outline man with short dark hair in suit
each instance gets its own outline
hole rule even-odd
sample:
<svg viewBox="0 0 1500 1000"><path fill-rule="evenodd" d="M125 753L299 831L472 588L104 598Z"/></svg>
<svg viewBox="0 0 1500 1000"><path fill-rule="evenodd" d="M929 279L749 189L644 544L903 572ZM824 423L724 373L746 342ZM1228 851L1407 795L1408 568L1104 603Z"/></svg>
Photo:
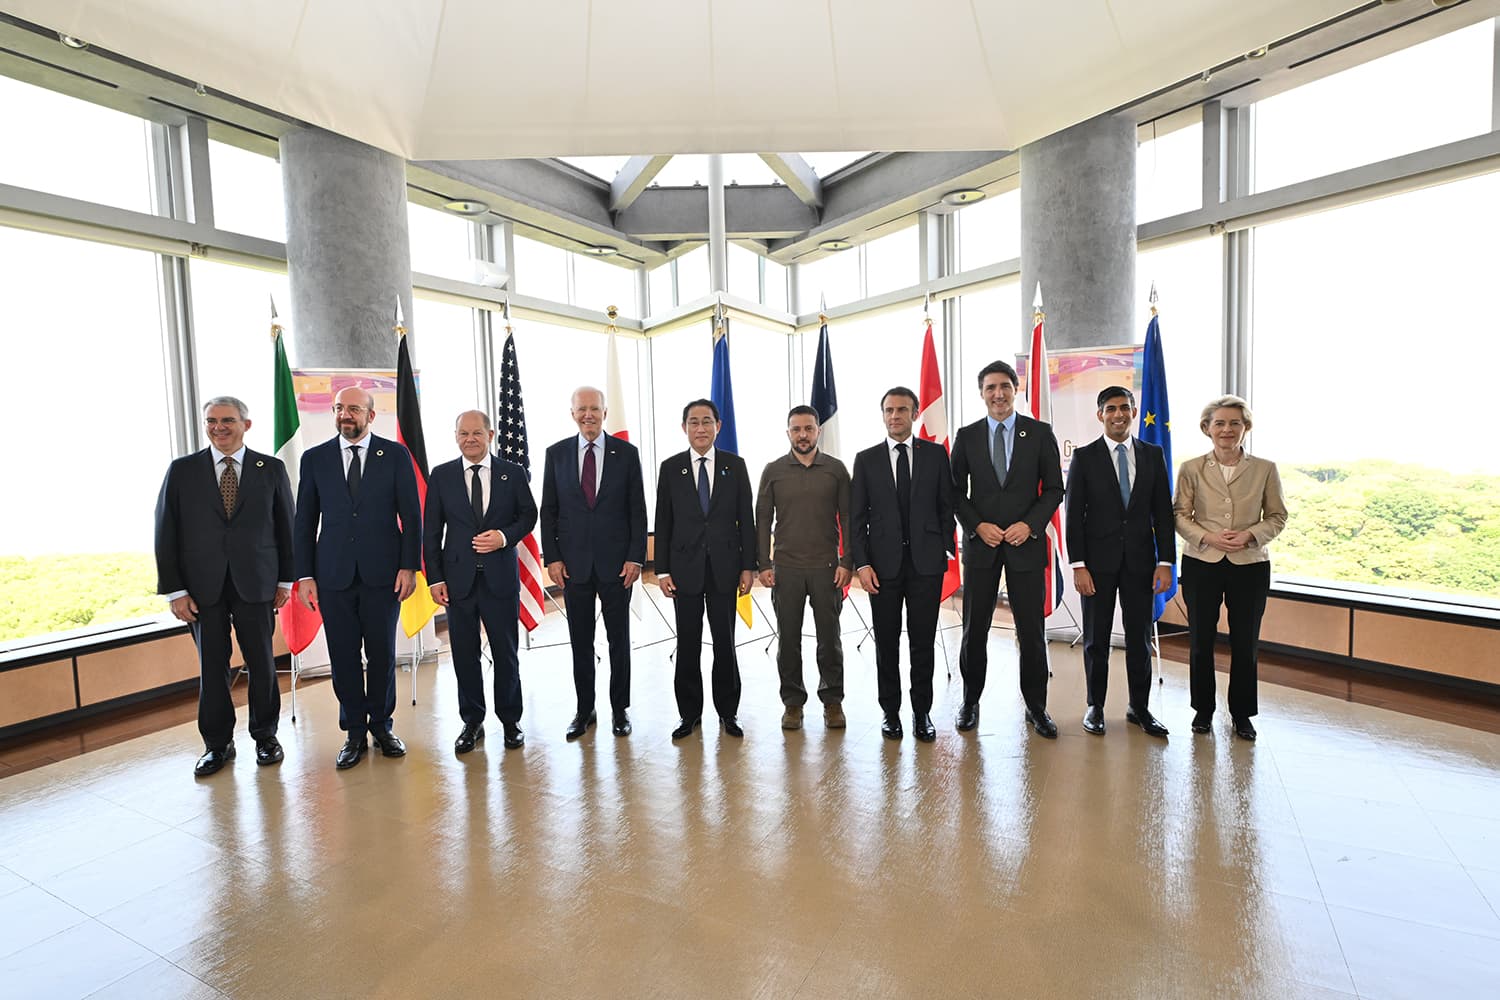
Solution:
<svg viewBox="0 0 1500 1000"><path fill-rule="evenodd" d="M987 674L987 643L1003 569L1016 633L1020 662L1020 685L1028 721L1043 738L1055 738L1058 730L1046 711L1047 669L1044 605L1047 555L1046 526L1064 496L1058 445L1050 425L1016 413L1013 403L1019 382L1015 369L1001 360L982 368L977 380L988 415L957 431L952 457L958 519L964 530L963 562L965 570L960 668L964 684L964 700L956 720L956 729L968 732L978 726L978 705Z"/></svg>
<svg viewBox="0 0 1500 1000"><path fill-rule="evenodd" d="M249 686L249 731L256 744L257 764L279 763L285 754L276 736L281 708L273 654L274 616L290 595L293 575L292 498L287 472L279 459L247 449L242 440L252 424L243 401L222 395L204 405L204 418L210 447L171 462L162 485L155 512L155 549L159 592L167 596L174 617L189 624L198 649L200 664L199 728L206 749L195 765L196 776L212 775L235 757L233 738L236 716L231 694L230 631L232 624L245 662Z"/></svg>
<svg viewBox="0 0 1500 1000"><path fill-rule="evenodd" d="M299 599L322 614L334 687L347 737L335 760L338 770L357 766L369 749L367 734L385 757L405 755L404 743L391 731L395 699L395 631L402 603L415 589L415 574L421 564L421 505L411 455L403 445L369 432L375 416L374 398L364 389L348 386L336 395L333 410L338 436L306 451L302 458L296 514L296 557Z"/></svg>
<svg viewBox="0 0 1500 1000"><path fill-rule="evenodd" d="M546 452L541 510L541 543L548 576L554 585L563 589L572 651L577 711L565 734L570 741L581 737L595 721L594 600L599 600L608 640L611 676L612 733L623 738L633 730L629 718L631 653L629 624L631 588L638 579L645 559L647 524L642 472L637 449L624 440L603 434L606 405L603 392L587 385L574 391L570 411L580 433L551 445Z"/></svg>
<svg viewBox="0 0 1500 1000"><path fill-rule="evenodd" d="M1162 448L1131 437L1137 412L1132 392L1123 386L1111 386L1098 393L1096 415L1104 428L1103 436L1073 452L1066 485L1066 541L1076 588L1081 595L1088 704L1082 727L1089 733L1103 735L1111 635L1117 593L1123 618L1129 698L1126 720L1154 736L1166 737L1169 731L1147 710L1151 677L1149 636L1153 595L1169 588L1176 555L1172 495Z"/></svg>
<svg viewBox="0 0 1500 1000"><path fill-rule="evenodd" d="M494 668L495 711L503 726L505 747L512 749L522 746L525 737L519 726L523 706L518 657L519 580L516 546L530 533L538 517L524 468L493 455L491 448L495 435L487 412L474 410L461 413L455 421L455 438L462 457L435 467L430 475L423 520L425 565L433 601L447 608L447 623L463 727L455 742L456 753L468 753L484 738L485 698L480 661L480 623L488 635Z"/></svg>
<svg viewBox="0 0 1500 1000"><path fill-rule="evenodd" d="M933 698L934 650L942 586L953 532L953 487L948 453L941 444L920 440L911 434L919 405L915 392L904 386L891 388L881 400L882 418L888 432L887 440L857 454L852 474L851 543L854 564L863 589L869 594L876 647L876 668L884 737L901 740L900 640L904 602L909 640L913 733L919 741L932 742L937 735L930 714Z"/></svg>
<svg viewBox="0 0 1500 1000"><path fill-rule="evenodd" d="M734 641L736 595L749 594L757 564L752 492L745 463L738 455L713 447L722 422L716 404L701 398L685 405L682 424L690 449L667 458L660 467L655 518L655 568L662 593L673 600L677 639L674 685L681 721L671 735L674 740L686 738L701 722L704 694L701 670L701 638L706 608L713 648L711 675L713 703L726 735L742 737L744 732L737 720L741 682Z"/></svg>

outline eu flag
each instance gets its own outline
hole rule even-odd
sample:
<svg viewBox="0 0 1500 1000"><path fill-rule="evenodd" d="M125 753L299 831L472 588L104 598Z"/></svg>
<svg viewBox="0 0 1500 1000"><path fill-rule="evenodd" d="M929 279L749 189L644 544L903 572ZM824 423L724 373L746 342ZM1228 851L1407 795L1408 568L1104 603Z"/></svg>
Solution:
<svg viewBox="0 0 1500 1000"><path fill-rule="evenodd" d="M1140 397L1140 422L1138 436L1141 441L1159 446L1163 449L1170 484L1174 468L1173 464L1168 397L1164 358L1158 318L1153 311L1147 330L1142 363L1142 383ZM1158 619L1177 589L1177 567L1173 565L1171 584L1166 592L1154 597L1153 620Z"/></svg>

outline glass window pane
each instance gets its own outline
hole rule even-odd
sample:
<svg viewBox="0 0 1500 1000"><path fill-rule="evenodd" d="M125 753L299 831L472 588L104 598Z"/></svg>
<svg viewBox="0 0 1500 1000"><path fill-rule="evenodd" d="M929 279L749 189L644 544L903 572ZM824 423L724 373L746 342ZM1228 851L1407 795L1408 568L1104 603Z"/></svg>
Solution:
<svg viewBox="0 0 1500 1000"><path fill-rule="evenodd" d="M1486 20L1258 102L1255 106L1254 188L1263 191L1490 131L1495 25Z"/></svg>
<svg viewBox="0 0 1500 1000"><path fill-rule="evenodd" d="M728 291L736 296L752 302L760 302L760 288L759 255L737 244L729 243L727 249Z"/></svg>
<svg viewBox="0 0 1500 1000"><path fill-rule="evenodd" d="M291 315L287 276L203 259L190 259L189 266L198 392L201 400L217 395L234 395L249 405L252 425L245 438L248 446L269 453L274 451L273 390L273 347L270 338L270 301L274 298L286 339L289 361L294 368L298 362L296 319Z"/></svg>
<svg viewBox="0 0 1500 1000"><path fill-rule="evenodd" d="M412 357L418 380L423 430L430 466L459 456L453 430L457 415L464 410L482 408L494 416L493 404L480 402L475 371L473 309L417 298L413 300Z"/></svg>
<svg viewBox="0 0 1500 1000"><path fill-rule="evenodd" d="M408 228L412 271L470 282L476 281L472 250L472 224L463 218L441 211L408 202Z"/></svg>
<svg viewBox="0 0 1500 1000"><path fill-rule="evenodd" d="M671 263L667 262L648 272L648 282L650 298L650 316L659 317L671 311L674 306Z"/></svg>
<svg viewBox="0 0 1500 1000"><path fill-rule="evenodd" d="M919 278L919 235L916 226L911 226L865 244L866 266L866 296L873 296L885 292L917 285Z"/></svg>
<svg viewBox="0 0 1500 1000"><path fill-rule="evenodd" d="M1020 190L1016 189L996 195L991 195L981 202L960 209L957 213L960 269L973 269L984 265L1020 258Z"/></svg>
<svg viewBox="0 0 1500 1000"><path fill-rule="evenodd" d="M216 228L282 242L286 239L284 197L280 165L276 159L251 152L210 139L209 150L211 187Z"/></svg>
<svg viewBox="0 0 1500 1000"><path fill-rule="evenodd" d="M0 75L0 127L10 139L0 157L0 182L145 213L153 212L149 168L149 128L144 120Z"/></svg>
<svg viewBox="0 0 1500 1000"><path fill-rule="evenodd" d="M166 604L156 595L152 511L171 453L157 290L157 259L153 254L0 227L0 258L6 261L7 366L13 374L0 398L0 420L8 430L4 454L8 470L31 470L54 480L50 489L23 488L24 475L9 475L9 489L0 490L0 523L27 528L4 531L0 551L0 646L17 639L137 619L166 617ZM65 440L57 432L76 429L84 411L97 418L82 435ZM103 485L109 500L102 503L97 489L69 487L60 477Z"/></svg>
<svg viewBox="0 0 1500 1000"><path fill-rule="evenodd" d="M830 307L854 302L861 299L859 253L855 248L845 251L832 253L821 259L800 265L799 282L799 311L803 313L816 313L819 309L821 297L826 296L826 304Z"/></svg>
<svg viewBox="0 0 1500 1000"><path fill-rule="evenodd" d="M762 329L746 322L730 322L730 362L734 393L738 454L746 461L753 483L757 483L765 464L790 449L785 433L784 415L789 406L789 369L788 334ZM658 449L662 456L685 449L686 443L679 426L677 436L669 449L664 445ZM711 379L711 351L709 369L702 377L705 384Z"/></svg>
<svg viewBox="0 0 1500 1000"><path fill-rule="evenodd" d="M1137 156L1137 221L1144 222L1196 210L1202 206L1202 121L1138 144Z"/></svg>
<svg viewBox="0 0 1500 1000"><path fill-rule="evenodd" d="M1487 228L1473 224L1500 203L1500 172L1256 228L1255 237L1252 451L1278 462L1290 510L1289 526L1273 546L1273 571L1279 575L1339 581L1367 587L1451 593L1500 607L1500 453L1486 437L1500 356L1495 317L1500 308L1494 277L1500 270L1500 248Z"/></svg>
<svg viewBox="0 0 1500 1000"><path fill-rule="evenodd" d="M515 236L513 242L515 256L513 281L515 289L521 295L563 303L568 302L568 253L562 249L521 236Z"/></svg>
<svg viewBox="0 0 1500 1000"><path fill-rule="evenodd" d="M900 384L916 389L920 382L920 368L925 326L920 305L869 316L829 321L829 336L839 408L840 447L837 456L851 467L855 453L884 439L885 431L880 412L880 399L890 387ZM802 338L804 379L801 401L809 399L818 343L818 331L811 331ZM935 321L935 335L941 335L940 323Z"/></svg>
<svg viewBox="0 0 1500 1000"><path fill-rule="evenodd" d="M785 312L791 312L787 300L787 275L786 266L768 258L765 261L765 288L764 303L767 307Z"/></svg>
<svg viewBox="0 0 1500 1000"><path fill-rule="evenodd" d="M650 341L653 394L654 398L653 431L658 462L686 447L681 424L681 407L694 398L709 398L711 394L712 358L712 333L709 320L653 337ZM737 427L740 410L738 377L735 381ZM654 490L655 469L649 471L649 486ZM654 503L650 503L652 522L654 526Z"/></svg>
<svg viewBox="0 0 1500 1000"><path fill-rule="evenodd" d="M964 294L960 301L961 332L959 342L960 358L957 394L960 426L980 419L985 413L985 406L979 394L976 381L979 370L994 360L1004 360L1014 365L1017 354L1029 349L1029 329L1025 328L1020 312L1021 300L1019 279L1012 279L992 288Z"/></svg>
<svg viewBox="0 0 1500 1000"><path fill-rule="evenodd" d="M677 258L678 278L678 304L685 304L710 295L710 282L707 245L703 245Z"/></svg>
<svg viewBox="0 0 1500 1000"><path fill-rule="evenodd" d="M621 315L636 317L639 311L636 302L634 269L575 253L573 260L575 279L574 305L603 313L611 305L616 306Z"/></svg>

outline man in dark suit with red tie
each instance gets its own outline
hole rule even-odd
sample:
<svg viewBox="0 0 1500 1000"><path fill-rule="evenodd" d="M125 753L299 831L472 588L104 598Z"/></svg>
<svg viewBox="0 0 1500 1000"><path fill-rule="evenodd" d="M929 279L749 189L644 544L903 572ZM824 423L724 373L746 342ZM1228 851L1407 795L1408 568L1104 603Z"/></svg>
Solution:
<svg viewBox="0 0 1500 1000"><path fill-rule="evenodd" d="M854 564L863 589L869 594L876 647L876 669L885 738L901 740L900 639L904 603L909 639L913 733L919 741L932 742L937 735L930 714L933 698L934 651L943 577L953 534L953 487L947 450L940 444L921 440L911 434L919 405L915 392L901 385L890 389L881 400L882 418L888 432L887 440L857 454L852 475L851 545Z"/></svg>
<svg viewBox="0 0 1500 1000"><path fill-rule="evenodd" d="M681 721L671 735L674 740L686 738L701 722L704 694L701 666L701 639L706 608L713 648L711 679L714 708L727 735L741 738L744 732L737 719L741 682L734 640L735 597L749 593L757 565L753 499L745 462L737 455L713 447L721 425L718 407L708 399L697 399L684 406L682 424L690 449L665 459L659 470L655 524L655 568L662 593L673 600L677 637L674 685Z"/></svg>
<svg viewBox="0 0 1500 1000"><path fill-rule="evenodd" d="M1105 734L1103 713L1116 594L1122 611L1129 699L1125 720L1152 736L1166 737L1169 731L1147 710L1151 678L1149 634L1154 593L1162 593L1171 585L1171 569L1176 560L1175 531L1170 481L1162 448L1131 437L1137 413L1133 394L1126 387L1111 386L1098 393L1096 415L1105 430L1102 437L1074 451L1067 479L1066 540L1075 586L1081 596L1088 704L1082 728L1093 735Z"/></svg>
<svg viewBox="0 0 1500 1000"><path fill-rule="evenodd" d="M256 744L258 765L278 764L285 754L276 736L281 708L273 655L274 614L290 596L293 577L292 499L287 472L279 459L247 449L242 440L252 424L243 401L222 395L204 405L204 418L210 447L170 463L155 511L155 548L159 591L169 599L173 616L189 624L200 656L199 727L206 749L194 768L198 777L213 774L234 759L235 708L231 697L230 630L233 625L245 663L249 686L249 731Z"/></svg>
<svg viewBox="0 0 1500 1000"><path fill-rule="evenodd" d="M957 431L952 457L957 517L964 531L963 559L964 569L963 629L960 663L965 698L956 720L956 729L967 732L978 726L978 704L987 675L987 644L1003 569L1019 649L1020 683L1028 723L1044 738L1056 738L1057 728L1046 710L1047 670L1044 605L1047 555L1046 526L1065 494L1058 445L1050 425L1016 413L1013 405L1019 382L1015 369L999 360L983 368L977 378L988 415Z"/></svg>
<svg viewBox="0 0 1500 1000"><path fill-rule="evenodd" d="M395 632L402 602L413 593L421 556L421 509L412 457L404 446L369 432L375 417L374 398L362 388L348 387L336 394L333 410L338 436L306 451L302 458L295 524L298 597L322 614L334 687L347 737L335 761L338 769L352 768L364 758L372 738L383 756L404 757L406 746L391 730L395 698Z"/></svg>
<svg viewBox="0 0 1500 1000"><path fill-rule="evenodd" d="M493 455L491 448L495 435L487 413L476 410L460 414L455 423L455 438L463 458L438 465L430 474L423 520L425 564L433 601L447 608L447 618L463 728L455 742L455 752L468 753L484 738L485 698L480 661L479 629L483 621L494 665L495 711L503 726L505 747L515 749L525 742L520 726L522 699L518 654L519 579L516 546L530 533L538 517L524 468Z"/></svg>
<svg viewBox="0 0 1500 1000"><path fill-rule="evenodd" d="M563 589L572 651L577 711L565 734L570 741L581 737L595 721L594 602L599 601L607 635L611 674L609 693L612 711L612 733L627 737L633 729L629 718L631 653L629 621L631 589L639 577L646 555L647 521L642 472L637 449L628 442L602 433L607 410L603 392L593 387L579 387L572 395L571 415L580 433L551 445L546 451L540 516L543 559L552 584Z"/></svg>

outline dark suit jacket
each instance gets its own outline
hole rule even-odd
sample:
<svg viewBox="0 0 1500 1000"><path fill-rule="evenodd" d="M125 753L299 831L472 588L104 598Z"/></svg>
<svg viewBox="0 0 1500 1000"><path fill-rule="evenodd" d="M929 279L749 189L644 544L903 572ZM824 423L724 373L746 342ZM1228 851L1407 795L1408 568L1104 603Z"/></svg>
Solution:
<svg viewBox="0 0 1500 1000"><path fill-rule="evenodd" d="M688 594L702 593L711 582L711 589L721 593L737 589L741 571L757 569L757 544L751 486L744 461L735 454L716 448L714 459L714 481L707 516L702 512L697 491L696 455L689 450L667 458L660 467L655 518L655 570L658 576L670 575L677 589Z"/></svg>
<svg viewBox="0 0 1500 1000"><path fill-rule="evenodd" d="M360 494L357 505L350 500L338 436L307 450L302 457L295 525L297 579L314 576L320 587L349 588L357 575L365 586L391 587L399 570L421 570L421 509L415 473L409 451L399 443L369 433L362 445Z"/></svg>
<svg viewBox="0 0 1500 1000"><path fill-rule="evenodd" d="M168 594L185 589L199 606L219 603L227 574L244 601L269 602L274 599L277 582L294 581L292 537L293 508L289 481L282 461L247 448L239 478L238 498L232 515L225 516L215 465L221 455L211 447L171 462L156 505L155 548L159 593Z"/></svg>
<svg viewBox="0 0 1500 1000"><path fill-rule="evenodd" d="M1176 563L1175 533L1170 481L1162 448L1133 438L1135 469L1128 508L1121 501L1114 443L1102 437L1074 451L1070 465L1066 490L1066 544L1070 563L1083 562L1090 573L1150 573L1158 562Z"/></svg>
<svg viewBox="0 0 1500 1000"><path fill-rule="evenodd" d="M851 503L851 544L854 567L872 566L879 577L898 575L902 569L903 545L899 505L886 441L857 453L852 476ZM947 452L941 444L920 440L914 435L907 441L910 445L911 476L910 548L913 565L918 573L932 575L946 572L948 551L953 542L954 512L952 476Z"/></svg>
<svg viewBox="0 0 1500 1000"><path fill-rule="evenodd" d="M436 466L430 474L423 521L425 567L428 584L448 583L450 599L466 599L474 586L477 566L482 563L487 589L499 595L518 590L517 547L537 523L537 508L529 487L526 471L518 465L490 455L490 498L481 522L477 523L473 512L466 469L469 463L461 458ZM482 555L475 552L471 544L475 535L492 529L504 533L505 547Z"/></svg>
<svg viewBox="0 0 1500 1000"><path fill-rule="evenodd" d="M952 462L957 517L965 532L963 559L966 566L993 567L1000 553L980 540L976 533L979 523L990 522L1004 528L1019 521L1029 525L1033 537L1019 546L1006 546L1006 564L1020 570L1042 569L1047 561L1045 531L1047 523L1062 501L1064 490L1058 445L1051 426L1017 413L1012 449L1005 484L998 482L990 456L987 417L959 429L953 445Z"/></svg>
<svg viewBox="0 0 1500 1000"><path fill-rule="evenodd" d="M593 575L605 581L617 578L626 562L645 563L647 523L642 472L637 448L623 440L602 434L595 442L604 448L603 474L592 511L582 493L578 438L576 434L549 446L546 452L541 510L541 541L544 563L563 561L570 576L586 579Z"/></svg>

